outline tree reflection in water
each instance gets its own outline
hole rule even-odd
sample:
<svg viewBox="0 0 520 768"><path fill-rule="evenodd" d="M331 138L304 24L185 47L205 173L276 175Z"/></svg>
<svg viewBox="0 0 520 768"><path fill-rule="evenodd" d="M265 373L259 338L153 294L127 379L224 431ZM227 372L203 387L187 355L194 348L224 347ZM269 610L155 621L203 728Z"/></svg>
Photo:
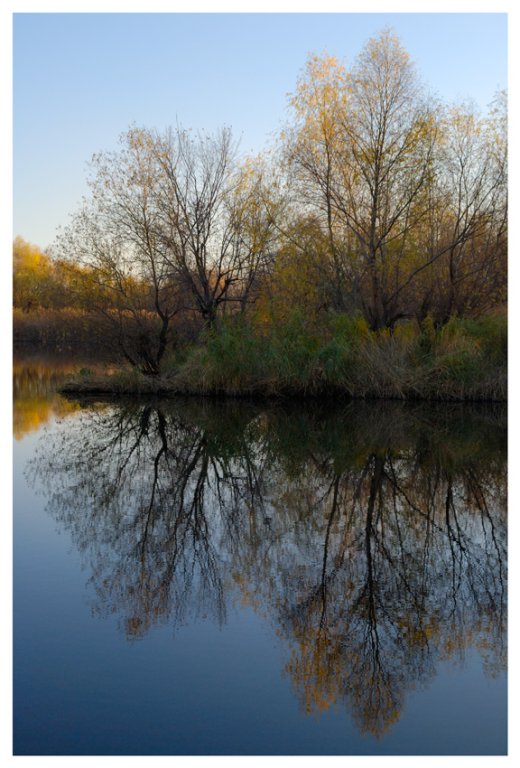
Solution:
<svg viewBox="0 0 520 768"><path fill-rule="evenodd" d="M505 413L458 406L348 405L330 412L319 407L262 407L245 403L177 402L148 404L90 404L41 445L30 471L33 481L45 484L51 512L68 531L88 562L96 612L120 615L128 637L142 637L154 622L166 621L175 627L208 613L223 624L229 601L237 596L271 621L288 647L286 668L305 711L318 711L343 701L361 730L381 735L399 718L407 692L432 678L439 660L463 658L466 648L477 647L488 675L506 668L506 502Z"/></svg>

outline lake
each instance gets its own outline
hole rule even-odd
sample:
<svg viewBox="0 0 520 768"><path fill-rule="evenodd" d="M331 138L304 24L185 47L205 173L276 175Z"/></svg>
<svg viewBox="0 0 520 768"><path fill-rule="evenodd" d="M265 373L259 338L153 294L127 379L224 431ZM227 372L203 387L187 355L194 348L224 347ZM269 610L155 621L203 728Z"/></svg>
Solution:
<svg viewBox="0 0 520 768"><path fill-rule="evenodd" d="M507 750L507 515L507 415L503 405L348 402L264 403L176 398L168 401L81 399L59 396L55 389L66 371L82 367L19 361L14 366L14 749L16 755L271 755L505 754Z"/></svg>

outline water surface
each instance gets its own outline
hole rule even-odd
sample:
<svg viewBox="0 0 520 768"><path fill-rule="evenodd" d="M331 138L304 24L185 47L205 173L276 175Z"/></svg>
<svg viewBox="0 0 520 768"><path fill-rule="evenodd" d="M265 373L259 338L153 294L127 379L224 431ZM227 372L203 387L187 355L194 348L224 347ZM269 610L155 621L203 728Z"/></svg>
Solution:
<svg viewBox="0 0 520 768"><path fill-rule="evenodd" d="M152 401L65 399L53 392L58 378L30 375L20 366L15 384L14 699L14 754L502 754L506 752L506 415L502 407L371 403L274 405L194 400Z"/></svg>

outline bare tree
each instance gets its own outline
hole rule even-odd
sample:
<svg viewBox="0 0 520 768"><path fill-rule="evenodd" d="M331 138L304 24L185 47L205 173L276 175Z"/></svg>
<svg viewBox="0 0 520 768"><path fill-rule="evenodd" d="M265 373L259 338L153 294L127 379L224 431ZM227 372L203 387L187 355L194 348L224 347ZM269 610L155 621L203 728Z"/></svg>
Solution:
<svg viewBox="0 0 520 768"><path fill-rule="evenodd" d="M171 334L171 320L182 308L179 286L173 281L161 232L157 198L158 181L156 160L147 132L134 127L121 137L121 147L119 151L94 155L89 182L91 194L58 241L55 251L86 268L83 292L86 306L100 311L111 326L115 326L121 351L131 364L150 374L158 374Z"/></svg>
<svg viewBox="0 0 520 768"><path fill-rule="evenodd" d="M250 298L255 281L260 273L268 267L271 257L270 248L275 232L269 209L264 203L264 185L261 173L249 163L239 167L230 129L224 128L214 136L193 136L178 127L163 136L155 136L155 155L160 171L159 205L162 239L171 273L177 281L190 291L197 309L210 327L215 324L219 307L232 305L242 311Z"/></svg>
<svg viewBox="0 0 520 768"><path fill-rule="evenodd" d="M437 169L432 205L429 237L432 257L437 262L430 278L430 293L425 305L435 316L438 322L446 322L451 315L479 315L505 300L507 245L507 135L505 95L497 97L491 116L482 119L474 105L467 103L451 107L442 121L442 139L436 165Z"/></svg>
<svg viewBox="0 0 520 768"><path fill-rule="evenodd" d="M264 177L265 169L251 161L239 165L229 128L224 129L214 136L193 136L179 127L162 134L134 127L122 136L120 150L94 156L90 181L91 195L58 242L55 252L87 267L89 287L84 293L85 304L97 307L117 330L120 347L127 360L149 374L157 374L172 335L172 318L181 311L196 310L210 327L215 324L220 307L242 312L253 298L256 281L268 268L272 257L271 248L275 234L271 200Z"/></svg>

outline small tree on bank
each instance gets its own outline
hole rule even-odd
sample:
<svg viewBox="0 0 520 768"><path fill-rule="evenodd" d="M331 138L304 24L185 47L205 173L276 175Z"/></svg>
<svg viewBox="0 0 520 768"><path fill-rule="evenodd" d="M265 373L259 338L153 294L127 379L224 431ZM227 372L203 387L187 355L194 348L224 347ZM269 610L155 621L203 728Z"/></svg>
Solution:
<svg viewBox="0 0 520 768"><path fill-rule="evenodd" d="M238 166L229 129L224 129L216 135L193 138L180 127L162 134L134 127L121 137L121 150L94 156L89 184L92 193L59 240L55 252L87 267L90 286L84 293L86 305L99 311L116 327L120 347L128 362L149 374L158 374L166 351L172 340L172 319L181 312L197 312L209 327L214 327L219 313L226 307L241 312L252 298L256 279L268 265L274 230L267 207L262 204L262 174L250 165Z"/></svg>
<svg viewBox="0 0 520 768"><path fill-rule="evenodd" d="M56 251L69 259L86 267L87 282L81 287L85 308L98 310L115 330L120 349L127 361L149 374L158 373L170 338L171 319L180 311L182 304L178 287L173 283L161 236L157 205L158 181L152 147L144 132L138 129L131 129L122 138L121 151L95 155L91 165L92 172L89 181L91 194L58 241Z"/></svg>

